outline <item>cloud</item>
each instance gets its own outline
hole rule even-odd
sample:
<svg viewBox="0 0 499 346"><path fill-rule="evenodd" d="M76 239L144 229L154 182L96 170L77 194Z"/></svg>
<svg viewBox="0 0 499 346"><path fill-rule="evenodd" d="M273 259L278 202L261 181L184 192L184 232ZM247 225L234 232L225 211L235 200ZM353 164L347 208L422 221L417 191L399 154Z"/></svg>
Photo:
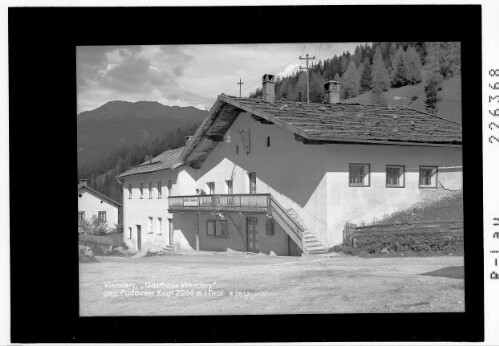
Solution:
<svg viewBox="0 0 499 346"><path fill-rule="evenodd" d="M239 95L239 87L237 83L241 77L243 84L243 97L247 95L261 85L261 76L266 73L275 73L282 76L294 71L302 62L297 58L305 53L317 56L316 62L348 50L352 51L358 43L348 43L334 44L330 43L296 44L231 44L209 45L167 45L145 46L87 46L77 47L77 74L78 112L94 109L111 100L126 100L132 102L142 100L156 101L169 105L187 106L191 105L200 108L209 109L219 94Z"/></svg>

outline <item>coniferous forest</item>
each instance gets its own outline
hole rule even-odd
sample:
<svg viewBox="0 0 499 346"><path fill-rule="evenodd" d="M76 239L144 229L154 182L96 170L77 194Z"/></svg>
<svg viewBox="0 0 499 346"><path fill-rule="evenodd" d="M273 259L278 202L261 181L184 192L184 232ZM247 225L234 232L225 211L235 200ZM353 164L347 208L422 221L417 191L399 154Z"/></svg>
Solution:
<svg viewBox="0 0 499 346"><path fill-rule="evenodd" d="M433 114L437 111L442 81L460 73L461 63L459 42L375 42L358 45L352 53L348 52L321 60L310 69L310 102L323 102L324 93L323 84L330 80L336 80L341 82L341 99L346 100L371 91L371 104L387 104L382 94L389 89L424 83L426 111ZM276 79L276 99L292 101L306 101L306 73L299 70L292 74ZM261 89L257 89L249 97L261 97Z"/></svg>

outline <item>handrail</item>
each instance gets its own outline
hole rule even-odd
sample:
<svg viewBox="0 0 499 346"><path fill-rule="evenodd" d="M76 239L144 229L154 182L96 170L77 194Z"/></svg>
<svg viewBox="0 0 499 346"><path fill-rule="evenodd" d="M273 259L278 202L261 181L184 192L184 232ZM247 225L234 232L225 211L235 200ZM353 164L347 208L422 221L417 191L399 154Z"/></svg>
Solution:
<svg viewBox="0 0 499 346"><path fill-rule="evenodd" d="M205 209L216 208L253 208L264 211L268 211L269 207L269 200L270 194L214 194L210 195L202 195L180 196L168 196L169 208L175 209L176 208L184 208L188 209L197 208ZM185 205L185 199L195 199L194 204L192 205Z"/></svg>
<svg viewBox="0 0 499 346"><path fill-rule="evenodd" d="M270 197L270 204L272 208L273 206L275 211L276 210L278 214L289 227L292 232L298 237L301 242L302 240L304 231L301 225L297 223L294 219L290 217L285 209L276 201L271 195ZM290 226L290 222L294 225L292 226L291 224ZM299 233L295 231L298 229Z"/></svg>
<svg viewBox="0 0 499 346"><path fill-rule="evenodd" d="M268 196L271 194L265 193L255 194L251 194L245 193L247 194L208 194L188 195L168 196L169 200L171 198L180 198L199 197L203 196L207 197L212 196Z"/></svg>

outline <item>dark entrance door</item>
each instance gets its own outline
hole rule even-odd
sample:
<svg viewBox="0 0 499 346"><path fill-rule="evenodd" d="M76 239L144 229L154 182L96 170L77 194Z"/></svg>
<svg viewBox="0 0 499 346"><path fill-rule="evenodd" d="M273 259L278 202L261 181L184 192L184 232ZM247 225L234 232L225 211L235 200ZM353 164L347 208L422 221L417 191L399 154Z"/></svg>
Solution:
<svg viewBox="0 0 499 346"><path fill-rule="evenodd" d="M247 217L246 220L247 246L247 250L250 252L254 252L258 253L259 251L258 240L257 221L257 217Z"/></svg>
<svg viewBox="0 0 499 346"><path fill-rule="evenodd" d="M137 251L141 252L141 225L137 225Z"/></svg>

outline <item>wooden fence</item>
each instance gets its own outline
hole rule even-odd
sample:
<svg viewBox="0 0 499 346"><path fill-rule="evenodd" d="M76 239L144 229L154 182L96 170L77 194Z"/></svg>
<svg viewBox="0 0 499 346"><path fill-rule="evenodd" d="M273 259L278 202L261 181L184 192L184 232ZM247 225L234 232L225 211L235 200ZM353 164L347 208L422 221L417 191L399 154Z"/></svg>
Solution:
<svg viewBox="0 0 499 346"><path fill-rule="evenodd" d="M420 233L426 233L445 232L460 236L463 236L463 220L459 220L455 221L426 221L407 223L375 224L359 226L355 224L347 222L344 228L343 235L343 244L355 247L355 236L366 236L374 233L376 234L391 233L395 231L399 231L405 233L417 232Z"/></svg>

